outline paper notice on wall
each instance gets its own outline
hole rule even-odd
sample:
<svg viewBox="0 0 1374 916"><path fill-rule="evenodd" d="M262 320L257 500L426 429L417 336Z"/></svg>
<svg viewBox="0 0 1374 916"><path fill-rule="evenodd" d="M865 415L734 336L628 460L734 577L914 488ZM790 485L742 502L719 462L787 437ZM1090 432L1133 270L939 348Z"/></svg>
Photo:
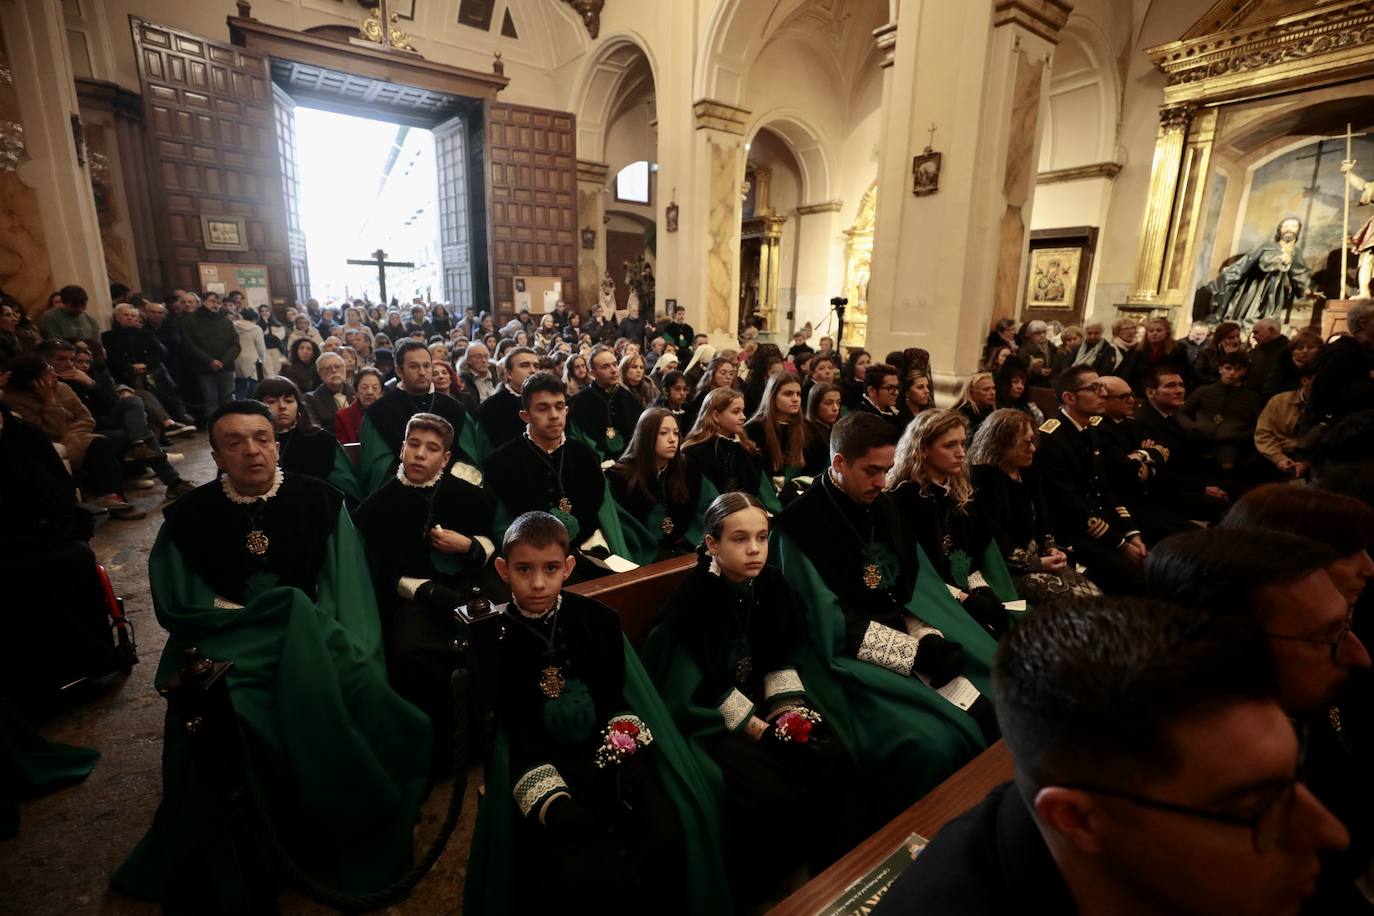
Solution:
<svg viewBox="0 0 1374 916"><path fill-rule="evenodd" d="M263 305L270 305L270 298L265 268L252 267L239 267L235 269L236 287L244 293L246 303L253 308Z"/></svg>

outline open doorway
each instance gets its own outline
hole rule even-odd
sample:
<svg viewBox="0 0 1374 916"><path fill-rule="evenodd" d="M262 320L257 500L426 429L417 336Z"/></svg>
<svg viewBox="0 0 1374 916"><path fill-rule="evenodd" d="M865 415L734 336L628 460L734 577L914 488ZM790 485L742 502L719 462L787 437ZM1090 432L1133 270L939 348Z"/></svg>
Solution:
<svg viewBox="0 0 1374 916"><path fill-rule="evenodd" d="M387 296L403 305L416 299L445 301L450 298L443 288L439 238L438 189L434 134L427 129L302 106L295 110L295 163L298 173L300 217L309 268L310 294L324 304L346 298L380 302L379 278L375 267L347 264L349 259L364 259L380 248L390 261L408 263L414 266L386 268Z"/></svg>

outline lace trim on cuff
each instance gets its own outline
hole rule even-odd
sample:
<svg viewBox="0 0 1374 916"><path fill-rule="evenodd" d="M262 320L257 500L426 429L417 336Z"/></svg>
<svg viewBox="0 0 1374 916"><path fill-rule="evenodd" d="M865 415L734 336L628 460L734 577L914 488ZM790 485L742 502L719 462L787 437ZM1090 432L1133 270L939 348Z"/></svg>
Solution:
<svg viewBox="0 0 1374 916"><path fill-rule="evenodd" d="M717 708L723 718L728 731L733 732L738 731L743 725L747 723L754 710L754 703L737 689L732 688Z"/></svg>
<svg viewBox="0 0 1374 916"><path fill-rule="evenodd" d="M870 622L856 656L858 660L877 665L905 676L909 676L916 656L917 639L875 622Z"/></svg>
<svg viewBox="0 0 1374 916"><path fill-rule="evenodd" d="M765 674L763 683L765 700L770 701L783 696L804 694L804 685L796 669L789 668Z"/></svg>
<svg viewBox="0 0 1374 916"><path fill-rule="evenodd" d="M549 797L558 792L567 792L567 785L555 767L549 763L531 769L521 776L514 786L512 792L515 801L520 810L522 817L528 817L531 811Z"/></svg>

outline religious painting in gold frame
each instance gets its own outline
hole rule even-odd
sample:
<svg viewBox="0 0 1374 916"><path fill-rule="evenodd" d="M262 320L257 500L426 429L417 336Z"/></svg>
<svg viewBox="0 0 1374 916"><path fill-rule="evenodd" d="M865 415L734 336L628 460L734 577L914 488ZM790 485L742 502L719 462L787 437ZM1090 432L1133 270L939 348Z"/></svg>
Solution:
<svg viewBox="0 0 1374 916"><path fill-rule="evenodd" d="M1079 247L1033 249L1030 253L1026 299L1026 308L1072 311L1075 306L1083 256L1083 249Z"/></svg>

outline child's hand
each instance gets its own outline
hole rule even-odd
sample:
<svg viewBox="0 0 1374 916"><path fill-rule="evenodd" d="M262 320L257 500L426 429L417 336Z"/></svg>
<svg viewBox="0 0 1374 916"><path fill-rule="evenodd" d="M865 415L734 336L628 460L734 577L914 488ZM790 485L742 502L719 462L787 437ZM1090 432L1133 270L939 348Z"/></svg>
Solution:
<svg viewBox="0 0 1374 916"><path fill-rule="evenodd" d="M439 525L435 525L430 531L431 546L444 553L452 554L465 553L470 549L472 543L471 539L457 532L446 530Z"/></svg>

